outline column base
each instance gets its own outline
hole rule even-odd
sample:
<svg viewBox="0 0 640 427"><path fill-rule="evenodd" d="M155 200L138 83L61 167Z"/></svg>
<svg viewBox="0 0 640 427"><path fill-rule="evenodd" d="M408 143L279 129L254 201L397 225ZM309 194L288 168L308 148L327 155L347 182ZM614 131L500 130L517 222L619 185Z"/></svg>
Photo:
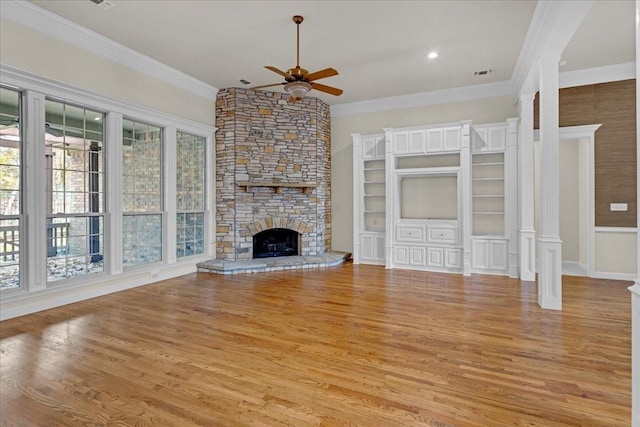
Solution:
<svg viewBox="0 0 640 427"><path fill-rule="evenodd" d="M523 229L519 231L519 243L520 247L519 254L520 260L519 264L520 276L520 280L525 281L535 281L535 276L536 272L535 267L535 229L527 230Z"/></svg>
<svg viewBox="0 0 640 427"><path fill-rule="evenodd" d="M541 308L558 310L562 310L562 260L561 256L562 242L558 237L542 237L538 239L539 249L539 262L540 268L538 276L538 302Z"/></svg>

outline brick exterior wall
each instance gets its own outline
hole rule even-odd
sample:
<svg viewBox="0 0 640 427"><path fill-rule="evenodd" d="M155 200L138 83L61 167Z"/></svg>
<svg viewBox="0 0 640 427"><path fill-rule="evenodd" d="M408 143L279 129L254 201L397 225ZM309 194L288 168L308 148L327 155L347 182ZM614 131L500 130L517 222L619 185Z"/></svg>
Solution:
<svg viewBox="0 0 640 427"><path fill-rule="evenodd" d="M216 123L219 128L216 134L216 211L217 259L232 260L252 259L252 239L254 234L269 228L289 228L301 233L301 255L318 255L330 250L331 220L331 178L330 115L329 106L317 98L309 97L293 104L289 102L286 94L237 88L219 90L216 106ZM269 187L252 187L248 190L238 184L242 182L261 183L312 183L318 186L305 192L298 188L280 187L280 193Z"/></svg>

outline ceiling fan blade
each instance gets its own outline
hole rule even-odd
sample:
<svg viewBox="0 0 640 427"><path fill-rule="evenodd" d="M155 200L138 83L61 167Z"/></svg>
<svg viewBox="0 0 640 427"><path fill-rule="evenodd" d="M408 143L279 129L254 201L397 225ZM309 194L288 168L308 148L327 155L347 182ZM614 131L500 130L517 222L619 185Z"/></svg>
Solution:
<svg viewBox="0 0 640 427"><path fill-rule="evenodd" d="M338 96L342 94L344 90L333 87L316 83L311 83L313 89L333 95Z"/></svg>
<svg viewBox="0 0 640 427"><path fill-rule="evenodd" d="M266 66L264 67L284 77L285 78L290 77L289 74L275 67L271 66Z"/></svg>
<svg viewBox="0 0 640 427"><path fill-rule="evenodd" d="M285 83L276 83L274 84L270 84L258 86L251 87L250 89L259 89L263 88L276 86L281 85L287 84Z"/></svg>
<svg viewBox="0 0 640 427"><path fill-rule="evenodd" d="M322 70L311 73L306 76L306 79L310 82L314 80L325 78L338 75L338 71L332 68L327 68Z"/></svg>

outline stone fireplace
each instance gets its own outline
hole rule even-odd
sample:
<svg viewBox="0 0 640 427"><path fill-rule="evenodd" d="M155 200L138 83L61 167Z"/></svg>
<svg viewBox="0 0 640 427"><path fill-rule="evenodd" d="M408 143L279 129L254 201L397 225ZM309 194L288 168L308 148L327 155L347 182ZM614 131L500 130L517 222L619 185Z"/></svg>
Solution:
<svg viewBox="0 0 640 427"><path fill-rule="evenodd" d="M216 121L219 128L216 134L216 224L217 246L216 259L229 261L254 259L254 237L268 230L277 229L290 230L298 235L297 254L305 256L320 255L330 250L331 217L330 168L331 162L330 139L330 106L312 96L290 104L287 94L236 88L219 90L216 106Z"/></svg>

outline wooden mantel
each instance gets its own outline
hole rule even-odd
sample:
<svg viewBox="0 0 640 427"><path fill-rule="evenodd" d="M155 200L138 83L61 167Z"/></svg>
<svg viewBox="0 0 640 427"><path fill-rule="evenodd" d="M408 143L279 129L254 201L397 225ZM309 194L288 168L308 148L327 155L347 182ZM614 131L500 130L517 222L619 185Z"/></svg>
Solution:
<svg viewBox="0 0 640 427"><path fill-rule="evenodd" d="M313 188L317 188L319 184L315 183L294 183L272 182L238 182L237 184L241 187L245 187L245 191L250 192L252 187L267 187L274 188L275 193L281 193L283 188L300 188L305 194L309 194Z"/></svg>

